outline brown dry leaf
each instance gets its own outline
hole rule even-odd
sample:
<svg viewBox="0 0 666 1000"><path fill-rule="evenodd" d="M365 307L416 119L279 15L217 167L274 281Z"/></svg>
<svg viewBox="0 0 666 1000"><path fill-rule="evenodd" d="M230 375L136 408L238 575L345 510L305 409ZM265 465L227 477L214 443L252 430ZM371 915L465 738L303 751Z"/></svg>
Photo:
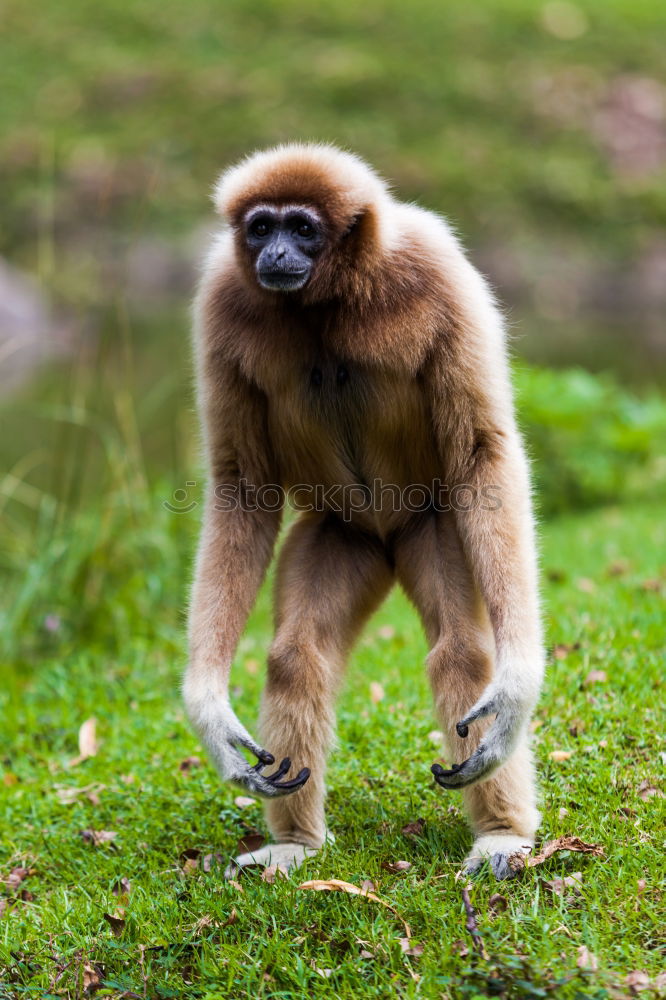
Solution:
<svg viewBox="0 0 666 1000"><path fill-rule="evenodd" d="M405 860L400 860L393 862L385 862L380 866L384 869L393 873L397 873L409 870L412 866L412 864Z"/></svg>
<svg viewBox="0 0 666 1000"><path fill-rule="evenodd" d="M116 831L98 831L90 829L80 831L80 834L85 842L98 846L103 843L114 841L118 834Z"/></svg>
<svg viewBox="0 0 666 1000"><path fill-rule="evenodd" d="M127 877L122 877L113 884L112 892L116 897L127 896L131 893L132 888L131 883Z"/></svg>
<svg viewBox="0 0 666 1000"><path fill-rule="evenodd" d="M569 759L573 756L573 751L554 750L549 755L551 760L555 762L561 762L565 761Z"/></svg>
<svg viewBox="0 0 666 1000"><path fill-rule="evenodd" d="M403 954L413 957L420 957L423 953L424 949L424 945L421 944L412 946L409 938L399 938L400 947Z"/></svg>
<svg viewBox="0 0 666 1000"><path fill-rule="evenodd" d="M241 893L244 893L244 888L241 883L233 879L227 880L227 885L232 887Z"/></svg>
<svg viewBox="0 0 666 1000"><path fill-rule="evenodd" d="M659 592L662 587L662 582L658 579L648 579L643 581L641 585L641 589L647 592Z"/></svg>
<svg viewBox="0 0 666 1000"><path fill-rule="evenodd" d="M198 870L201 853L197 848L182 850L180 857L183 873L190 874Z"/></svg>
<svg viewBox="0 0 666 1000"><path fill-rule="evenodd" d="M193 928L193 932L196 936L200 936L203 932L205 930L211 927L218 927L220 926L218 922L213 920L211 916L207 915L203 915L195 924Z"/></svg>
<svg viewBox="0 0 666 1000"><path fill-rule="evenodd" d="M85 796L92 804L96 806L100 804L99 792L105 789L105 785L98 782L95 782L85 786L56 786L56 794L60 803L64 805L69 805L75 803L80 797Z"/></svg>
<svg viewBox="0 0 666 1000"><path fill-rule="evenodd" d="M250 675L254 676L258 673L260 664L258 660L250 658L245 661L245 669Z"/></svg>
<svg viewBox="0 0 666 1000"><path fill-rule="evenodd" d="M257 800L253 798L245 796L238 796L234 799L234 803L238 808L243 809L248 808L257 804Z"/></svg>
<svg viewBox="0 0 666 1000"><path fill-rule="evenodd" d="M385 697L385 693L382 685L377 682L372 681L370 685L370 697L372 702L376 704L382 701Z"/></svg>
<svg viewBox="0 0 666 1000"><path fill-rule="evenodd" d="M263 870L261 876L263 881L269 884L274 884L278 875L284 878L288 877L288 871L287 867L278 863L278 864L266 866Z"/></svg>
<svg viewBox="0 0 666 1000"><path fill-rule="evenodd" d="M560 807L559 811L558 812L558 816L560 820L564 819L569 813L569 810L565 807Z"/></svg>
<svg viewBox="0 0 666 1000"><path fill-rule="evenodd" d="M376 887L374 883L370 879L365 879L361 884L362 891L367 893L376 891Z"/></svg>
<svg viewBox="0 0 666 1000"><path fill-rule="evenodd" d="M377 630L377 636L383 639L388 640L392 639L395 635L395 628L390 625L382 625Z"/></svg>
<svg viewBox="0 0 666 1000"><path fill-rule="evenodd" d="M186 773L201 766L202 762L200 758L196 756L191 756L184 759L179 765L179 771Z"/></svg>
<svg viewBox="0 0 666 1000"><path fill-rule="evenodd" d="M616 560L608 566L606 571L609 576L621 576L627 573L630 568L630 563L625 558Z"/></svg>
<svg viewBox="0 0 666 1000"><path fill-rule="evenodd" d="M423 834L425 826L425 820L421 818L417 819L417 820L410 822L403 827L401 831L405 836L420 836Z"/></svg>
<svg viewBox="0 0 666 1000"><path fill-rule="evenodd" d="M508 901L506 897L498 893L493 893L489 899L488 904L490 917L495 916L501 912L504 912L508 907Z"/></svg>
<svg viewBox="0 0 666 1000"><path fill-rule="evenodd" d="M252 829L247 831L239 840L234 855L245 853L252 853L258 850L265 842L264 836L257 830Z"/></svg>
<svg viewBox="0 0 666 1000"><path fill-rule="evenodd" d="M83 988L85 994L93 994L101 984L101 967L93 965L89 962L85 962L83 968Z"/></svg>
<svg viewBox="0 0 666 1000"><path fill-rule="evenodd" d="M576 964L579 969L594 972L598 971L598 961L596 956L584 945L580 945L578 949L578 954Z"/></svg>
<svg viewBox="0 0 666 1000"><path fill-rule="evenodd" d="M594 581L588 578L579 578L576 582L579 590L585 593L589 593L590 594L596 592L596 585Z"/></svg>
<svg viewBox="0 0 666 1000"><path fill-rule="evenodd" d="M25 879L30 875L35 873L35 869L31 869L16 866L12 869L7 877L3 880L8 889L12 890L16 890Z"/></svg>
<svg viewBox="0 0 666 1000"><path fill-rule="evenodd" d="M625 978L625 984L631 989L632 993L636 994L641 991L649 989L651 985L649 976L643 970L632 970Z"/></svg>
<svg viewBox="0 0 666 1000"><path fill-rule="evenodd" d="M411 930L406 922L397 912L393 906L380 898L374 893L369 891L365 891L357 886L347 882L338 879L322 880L317 879L307 881L299 885L296 889L303 890L328 891L340 891L363 897L379 904L391 911L404 926L407 938L411 938Z"/></svg>
<svg viewBox="0 0 666 1000"><path fill-rule="evenodd" d="M642 801L646 801L653 797L664 798L663 792L651 783L649 779L644 779L639 786L637 790L638 794Z"/></svg>
<svg viewBox="0 0 666 1000"><path fill-rule="evenodd" d="M567 889L572 891L574 896L581 896L580 888L582 884L582 872L574 872L572 875L561 878L556 878L543 883L554 895L564 896Z"/></svg>
<svg viewBox="0 0 666 1000"><path fill-rule="evenodd" d="M466 943L461 939L456 939L451 946L452 952L462 958L469 956L469 949Z"/></svg>
<svg viewBox="0 0 666 1000"><path fill-rule="evenodd" d="M363 948L360 952L360 957L364 959L374 959L375 955L373 952Z"/></svg>
<svg viewBox="0 0 666 1000"><path fill-rule="evenodd" d="M604 683L607 679L607 675L605 671L599 670L594 670L589 672L584 681L584 686L590 686L596 683Z"/></svg>
<svg viewBox="0 0 666 1000"><path fill-rule="evenodd" d="M126 923L125 918L125 913L124 909L120 908L113 914L103 913L104 918L110 926L114 937L120 937L124 929Z"/></svg>
<svg viewBox="0 0 666 1000"><path fill-rule="evenodd" d="M18 778L16 774L6 771L8 772L4 772L2 780L5 787L10 787L16 785L18 782Z"/></svg>
<svg viewBox="0 0 666 1000"><path fill-rule="evenodd" d="M221 865L224 860L222 855L216 852L205 855L202 862L202 870L207 873L210 872L215 864Z"/></svg>
<svg viewBox="0 0 666 1000"><path fill-rule="evenodd" d="M602 845L587 843L575 836L566 835L547 843L538 854L527 858L520 853L510 856L509 863L515 872L525 867L534 867L542 864L557 852L568 851L590 854L596 857L604 857L604 850Z"/></svg>

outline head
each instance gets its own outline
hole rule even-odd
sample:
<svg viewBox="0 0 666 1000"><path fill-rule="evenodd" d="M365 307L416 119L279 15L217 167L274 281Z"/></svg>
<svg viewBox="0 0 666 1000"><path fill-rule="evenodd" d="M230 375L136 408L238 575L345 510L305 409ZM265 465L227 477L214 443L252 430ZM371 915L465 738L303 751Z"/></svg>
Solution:
<svg viewBox="0 0 666 1000"><path fill-rule="evenodd" d="M222 174L215 191L216 206L234 231L237 259L254 287L277 294L303 292L307 300L316 301L342 292L343 286L368 280L369 261L376 261L378 248L382 241L381 230L390 196L383 181L359 158L330 146L315 144L292 144L254 154Z"/></svg>
<svg viewBox="0 0 666 1000"><path fill-rule="evenodd" d="M285 205L265 203L252 206L243 216L241 237L252 262L255 277L259 285L266 290L278 292L290 292L302 290L311 278L317 259L327 243L326 225L320 213L313 206L296 204Z"/></svg>

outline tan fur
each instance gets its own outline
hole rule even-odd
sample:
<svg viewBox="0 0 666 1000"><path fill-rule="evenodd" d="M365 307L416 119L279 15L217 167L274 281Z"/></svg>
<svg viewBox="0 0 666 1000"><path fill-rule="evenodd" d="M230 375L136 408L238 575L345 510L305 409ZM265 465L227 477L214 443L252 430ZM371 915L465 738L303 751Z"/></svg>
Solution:
<svg viewBox="0 0 666 1000"><path fill-rule="evenodd" d="M367 487L377 480L402 488L417 483L431 493L434 481L497 488L502 509L412 513L381 502L372 510L304 514L292 529L280 557L276 595L276 637L270 655L261 724L267 750L292 759L292 774L306 764L313 770L309 782L294 795L269 802L268 822L278 842L321 846L324 838L324 767L334 725L333 702L347 653L360 627L397 577L421 614L431 647L428 664L435 700L455 762L467 759L484 733L494 749L492 769L464 791L474 832L532 840L538 821L526 731L544 668L528 471L514 417L502 320L486 283L467 260L444 220L396 200L375 173L357 158L326 146L286 146L251 157L221 177L215 201L228 223L210 252L196 305L195 343L201 413L211 480L197 567L190 620L191 660L184 689L190 716L223 774L231 777L224 753L240 731L255 746L228 706L228 675L237 642L269 561L280 521L279 512L216 511L211 489L240 482ZM306 288L284 295L259 288L244 244L241 219L249 207L270 202L312 205L326 221L327 245ZM454 728L470 711L481 719L498 712L497 723L473 722L466 740ZM314 393L309 379L314 368L322 373L322 386ZM335 381L341 364L349 376L343 386Z"/></svg>

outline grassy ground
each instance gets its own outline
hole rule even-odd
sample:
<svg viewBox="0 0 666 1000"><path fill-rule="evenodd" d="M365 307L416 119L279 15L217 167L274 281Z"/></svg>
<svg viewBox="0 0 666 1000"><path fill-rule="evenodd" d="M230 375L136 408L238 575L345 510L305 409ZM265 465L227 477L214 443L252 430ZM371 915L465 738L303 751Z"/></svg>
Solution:
<svg viewBox="0 0 666 1000"><path fill-rule="evenodd" d="M234 789L222 786L207 762L182 771L181 762L202 752L184 720L178 687L184 652L179 620L197 515L168 514L156 500L152 509L134 510L120 529L116 504L101 518L81 518L60 549L55 540L16 594L14 632L1 693L0 870L5 878L18 865L31 871L18 886L4 888L5 914L0 919L0 997L80 997L91 991L118 997L468 997L606 997L609 983L630 996L624 977L638 969L654 979L663 967L664 888L663 801L658 791L663 767L663 591L666 569L666 530L658 508L612 509L549 523L543 529L543 566L551 661L535 734L543 801L543 840L569 833L604 846L605 859L560 854L514 883L497 884L485 873L470 890L488 960L474 954L455 875L469 842L458 796L434 787L427 768L438 753L429 735L435 727L422 666L425 647L415 616L401 595L395 593L369 626L352 662L339 710L339 746L332 757L328 809L337 842L290 879L269 884L250 874L241 889L223 882L218 866L204 872L205 855L231 856L247 828L264 829L259 804L238 808ZM239 652L233 678L235 704L248 724L255 718L270 627L268 589L264 590ZM367 878L395 911L348 895L296 891L301 879L341 878L357 885ZM97 719L98 755L75 765L78 727L91 716ZM581 887L554 895L547 882L581 871ZM96 846L81 837L84 830L113 831L117 837ZM597 957L596 973L577 967L581 945ZM406 836L401 829L418 818L426 821L421 836ZM403 952L404 920L411 926L413 954ZM67 596L77 578L81 605L72 608ZM412 866L397 874L384 867L401 859ZM385 697L372 699L370 682L381 684ZM571 754L565 761L551 758L554 750Z"/></svg>

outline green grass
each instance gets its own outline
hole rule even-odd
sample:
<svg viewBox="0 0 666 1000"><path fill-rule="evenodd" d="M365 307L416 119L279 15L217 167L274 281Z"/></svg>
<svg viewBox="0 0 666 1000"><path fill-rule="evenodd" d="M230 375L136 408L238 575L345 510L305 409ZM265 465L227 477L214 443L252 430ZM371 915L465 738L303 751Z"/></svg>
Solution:
<svg viewBox="0 0 666 1000"><path fill-rule="evenodd" d="M426 648L414 613L397 591L369 626L353 657L339 707L339 744L330 761L328 814L338 841L291 878L268 885L254 875L243 878L244 892L224 883L219 870L185 872L182 855L188 849L230 857L247 826L264 829L259 804L240 811L207 762L185 774L178 764L201 751L185 720L178 690L185 651L180 627L197 514L170 515L157 497L128 511L118 501L100 517L89 511L48 543L17 591L2 689L0 874L20 864L35 870L20 886L31 894L24 900L5 890L11 905L0 921L0 997L81 997L85 963L94 966L104 986L97 995L165 997L524 997L601 998L635 968L655 977L663 966L664 891L663 798L638 794L642 781L658 787L663 770L663 591L666 568L666 529L658 507L607 509L548 523L543 530L543 571L549 646L567 646L551 659L535 735L543 804L542 840L570 833L604 846L604 860L561 854L512 883L497 884L486 873L470 892L489 959L474 956L455 876L469 842L458 796L433 787L428 768L438 752L427 736L435 726L422 664ZM250 672L263 659L270 634L269 593L265 587L238 652L232 680L234 703L248 725L256 716L262 674ZM375 882L378 893L411 928L420 957L404 955L398 940L406 935L399 917L375 903L345 895L296 891L300 880L316 877ZM97 756L75 766L78 727L94 715L101 743ZM581 897L571 902L552 895L545 881L582 871ZM98 805L83 797L62 805L58 788L97 787ZM80 836L83 829L116 831L115 842L93 847ZM575 965L581 944L597 956L599 971L586 974ZM123 906L125 923L117 938L104 916ZM418 818L426 820L423 837L405 837L401 827ZM492 919L489 898L499 890L508 907ZM127 899L114 896L114 884L123 877L132 883ZM370 698L370 682L381 682L386 698L376 704ZM409 860L411 869L392 875L383 864ZM43 627L47 613L61 616L55 633ZM585 685L591 671L604 671L607 680ZM551 760L554 749L572 752L564 763Z"/></svg>

